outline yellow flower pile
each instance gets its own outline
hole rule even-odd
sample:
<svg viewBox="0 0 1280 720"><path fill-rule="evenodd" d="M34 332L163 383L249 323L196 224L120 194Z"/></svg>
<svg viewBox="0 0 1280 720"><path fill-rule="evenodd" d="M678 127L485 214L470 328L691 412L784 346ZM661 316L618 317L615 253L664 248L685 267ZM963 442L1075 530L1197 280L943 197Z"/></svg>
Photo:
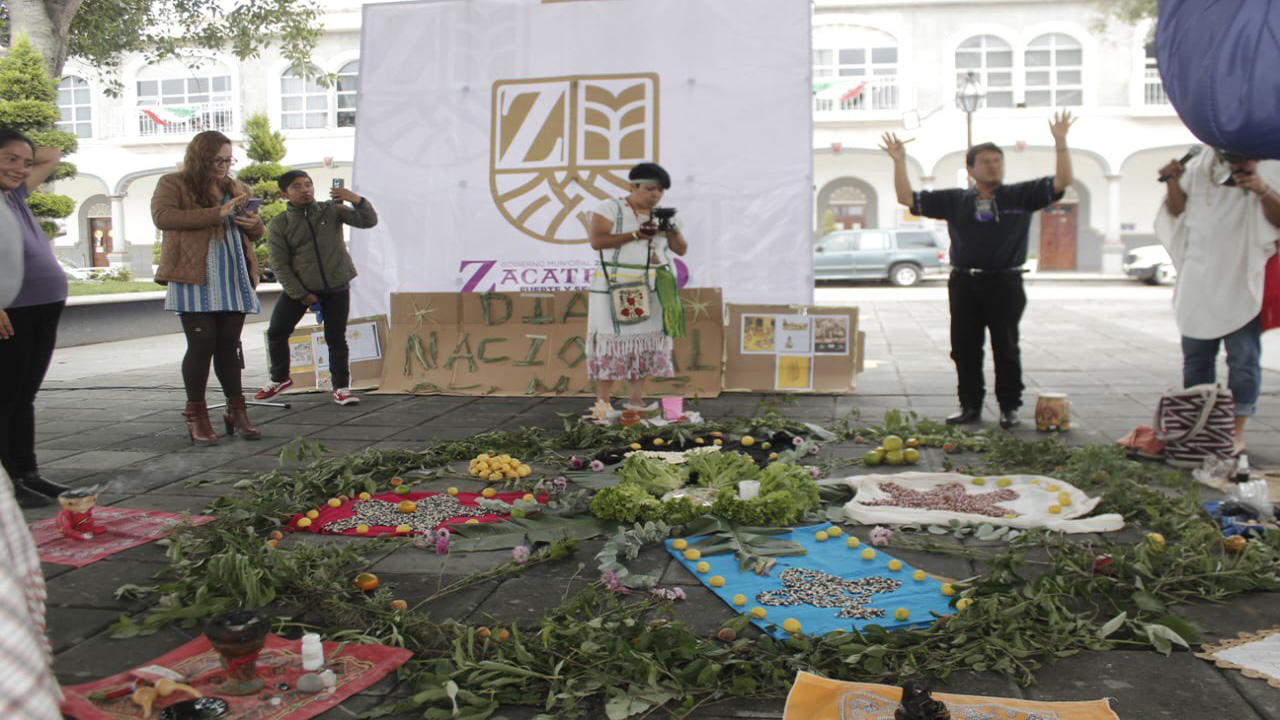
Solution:
<svg viewBox="0 0 1280 720"><path fill-rule="evenodd" d="M488 453L481 453L469 462L469 474L480 479L491 481L498 481L526 477L532 473L530 466L508 455L492 455Z"/></svg>

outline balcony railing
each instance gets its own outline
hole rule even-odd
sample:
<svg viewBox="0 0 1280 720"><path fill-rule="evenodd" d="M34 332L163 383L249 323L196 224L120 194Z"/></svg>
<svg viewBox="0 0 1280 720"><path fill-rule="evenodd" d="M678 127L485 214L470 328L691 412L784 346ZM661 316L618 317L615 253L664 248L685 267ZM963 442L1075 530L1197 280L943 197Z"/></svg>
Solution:
<svg viewBox="0 0 1280 720"><path fill-rule="evenodd" d="M876 76L866 79L866 84L852 97L845 99L838 97L831 97L829 92L814 97L814 112L878 110L891 110L899 108L899 86L896 76ZM857 89L861 79L848 84L839 94L843 95Z"/></svg>
<svg viewBox="0 0 1280 720"><path fill-rule="evenodd" d="M1169 105L1169 100L1164 88L1158 69L1154 68L1147 68L1145 71L1143 100L1145 105L1149 106L1158 105Z"/></svg>
<svg viewBox="0 0 1280 720"><path fill-rule="evenodd" d="M195 104L177 107L165 107L149 105L139 105L136 109L137 136L147 137L180 135L187 136L208 130L231 131L235 128L235 105L229 102Z"/></svg>

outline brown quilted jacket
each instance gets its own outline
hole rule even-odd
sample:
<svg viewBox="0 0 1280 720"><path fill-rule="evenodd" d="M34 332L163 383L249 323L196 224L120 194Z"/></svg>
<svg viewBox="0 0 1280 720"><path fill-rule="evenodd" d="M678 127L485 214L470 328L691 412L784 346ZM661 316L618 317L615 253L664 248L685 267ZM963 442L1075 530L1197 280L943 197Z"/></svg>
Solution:
<svg viewBox="0 0 1280 720"><path fill-rule="evenodd" d="M171 173L161 178L153 195L151 209L154 225L163 232L160 262L154 278L158 281L189 283L199 285L205 284L205 271L210 237L215 232L223 234L225 226L220 214L220 207L205 208L197 204L181 180L180 173ZM265 225L260 222L254 229L240 231L251 281L255 287L258 280L258 266L253 243L265 234ZM252 192L250 187L235 181L234 195Z"/></svg>

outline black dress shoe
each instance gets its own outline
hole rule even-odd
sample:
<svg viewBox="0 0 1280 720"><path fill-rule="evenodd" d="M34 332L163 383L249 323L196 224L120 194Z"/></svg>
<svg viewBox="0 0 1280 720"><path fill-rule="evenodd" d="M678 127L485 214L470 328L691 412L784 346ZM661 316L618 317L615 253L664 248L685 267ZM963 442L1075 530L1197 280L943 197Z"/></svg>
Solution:
<svg viewBox="0 0 1280 720"><path fill-rule="evenodd" d="M976 407L966 407L962 406L958 412L946 417L945 423L949 425L966 424L977 422L981 420L981 409Z"/></svg>
<svg viewBox="0 0 1280 720"><path fill-rule="evenodd" d="M27 488L43 495L54 498L71 488L67 486L47 480L40 476L38 472L33 472L19 476L19 479Z"/></svg>
<svg viewBox="0 0 1280 720"><path fill-rule="evenodd" d="M52 499L27 487L20 479L12 479L15 498L20 508L27 509L46 507L53 503Z"/></svg>
<svg viewBox="0 0 1280 720"><path fill-rule="evenodd" d="M1021 421L1017 414L1016 410L1002 410L1000 414L999 424L1001 428L1008 429L1020 425Z"/></svg>

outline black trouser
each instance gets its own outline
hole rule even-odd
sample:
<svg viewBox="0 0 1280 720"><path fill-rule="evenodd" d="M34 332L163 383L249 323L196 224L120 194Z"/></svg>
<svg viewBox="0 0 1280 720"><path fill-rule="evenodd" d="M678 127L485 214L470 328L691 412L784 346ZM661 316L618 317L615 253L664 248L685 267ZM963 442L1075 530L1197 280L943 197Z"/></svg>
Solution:
<svg viewBox="0 0 1280 720"><path fill-rule="evenodd" d="M998 273L971 275L953 271L948 283L951 318L951 356L957 368L959 401L963 407L980 408L985 396L983 365L986 330L990 332L995 370L996 397L1001 410L1015 410L1021 406L1023 389L1019 342L1019 322L1026 306L1026 300L1021 273Z"/></svg>
<svg viewBox="0 0 1280 720"><path fill-rule="evenodd" d="M329 366L334 388L345 388L350 386L349 355L346 333L350 301L349 289L324 293L316 293L321 306L325 339L327 345ZM267 336L271 381L280 383L290 376L289 337L309 307L285 295L277 301L270 320Z"/></svg>
<svg viewBox="0 0 1280 720"><path fill-rule="evenodd" d="M38 469L35 451L34 401L48 368L55 347L57 326L65 303L60 302L5 310L14 329L12 337L0 341L0 462L12 478L28 474Z"/></svg>
<svg viewBox="0 0 1280 720"><path fill-rule="evenodd" d="M188 402L204 402L211 362L226 398L243 395L242 378L242 367L239 349L240 339L246 314L237 312L203 312L198 313L180 313L179 318L187 340L187 350L182 361L182 374Z"/></svg>

